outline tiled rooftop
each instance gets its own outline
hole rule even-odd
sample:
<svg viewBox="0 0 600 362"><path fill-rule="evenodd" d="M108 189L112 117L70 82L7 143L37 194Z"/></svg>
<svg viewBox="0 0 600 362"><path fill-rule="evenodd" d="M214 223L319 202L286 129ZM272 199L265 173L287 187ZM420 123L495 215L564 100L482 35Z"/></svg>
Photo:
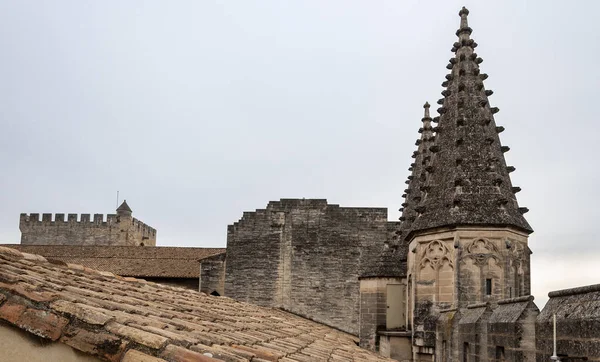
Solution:
<svg viewBox="0 0 600 362"><path fill-rule="evenodd" d="M92 269L108 271L121 276L139 277L186 278L199 278L199 264L197 260L225 252L225 248L193 248L189 247L115 246L49 245L24 245L17 244L4 246L28 253L41 255L48 259L56 260L68 263L79 264Z"/></svg>
<svg viewBox="0 0 600 362"><path fill-rule="evenodd" d="M355 337L282 311L240 302L224 297L213 297L201 293L93 270L74 264L60 265L54 264L39 256L0 246L0 318L19 328L51 341L67 344L73 348L108 361L284 361L290 362L327 361L386 361L388 360L358 347Z"/></svg>

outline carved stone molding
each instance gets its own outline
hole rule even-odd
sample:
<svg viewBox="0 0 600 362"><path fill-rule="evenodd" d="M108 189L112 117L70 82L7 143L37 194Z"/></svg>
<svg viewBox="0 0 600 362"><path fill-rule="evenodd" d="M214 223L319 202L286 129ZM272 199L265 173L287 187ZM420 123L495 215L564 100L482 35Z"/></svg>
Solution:
<svg viewBox="0 0 600 362"><path fill-rule="evenodd" d="M488 263L489 259L494 259L496 263L500 263L501 261L499 257L500 253L496 245L489 240L485 238L478 238L468 243L464 249L465 251L464 259L472 259L476 265L482 266Z"/></svg>
<svg viewBox="0 0 600 362"><path fill-rule="evenodd" d="M435 240L428 243L422 252L421 259L419 264L420 268L424 268L427 262L431 265L434 270L436 270L442 265L444 261L447 261L450 267L454 268L452 257L452 253L448 247L443 242L438 240Z"/></svg>

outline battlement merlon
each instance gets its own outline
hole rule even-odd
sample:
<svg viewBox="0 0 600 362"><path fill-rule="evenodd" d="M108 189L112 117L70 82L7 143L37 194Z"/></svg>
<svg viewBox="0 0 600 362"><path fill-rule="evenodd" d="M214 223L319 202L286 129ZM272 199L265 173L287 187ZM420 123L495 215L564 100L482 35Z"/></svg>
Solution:
<svg viewBox="0 0 600 362"><path fill-rule="evenodd" d="M20 213L20 225L35 224L43 224L45 225L59 223L68 224L88 223L97 225L102 224L110 224L118 222L117 215L115 214L110 214L106 215L106 219L104 219L104 214L94 214L93 219L90 214L82 214L80 215L71 213L67 214L67 218L65 221L65 213L59 213L54 214L48 213L43 213L40 221L39 213Z"/></svg>
<svg viewBox="0 0 600 362"><path fill-rule="evenodd" d="M258 220L281 213L285 213L294 210L303 210L316 209L327 210L327 212L335 212L348 217L356 217L367 220L387 221L388 216L388 212L387 208L375 207L342 207L338 204L328 204L327 199L281 199L278 201L270 201L265 209L257 209L254 211L244 211L241 218L230 226L232 231L240 225L245 225L256 222Z"/></svg>
<svg viewBox="0 0 600 362"><path fill-rule="evenodd" d="M139 220L135 218L133 218L132 223L134 227L141 231L142 231L143 234L147 234L152 236L156 236L156 229L153 228Z"/></svg>
<svg viewBox="0 0 600 362"><path fill-rule="evenodd" d="M69 213L65 219L65 213L43 213L40 220L40 213L21 213L20 218L19 227L22 232L33 227L58 227L62 226L77 227L88 227L115 226L125 221L130 218L125 218L121 219L117 214L107 214L105 219L104 214L93 214L93 219L90 214L79 214ZM143 233L152 236L156 236L156 229L155 229L133 217L131 221L132 226Z"/></svg>

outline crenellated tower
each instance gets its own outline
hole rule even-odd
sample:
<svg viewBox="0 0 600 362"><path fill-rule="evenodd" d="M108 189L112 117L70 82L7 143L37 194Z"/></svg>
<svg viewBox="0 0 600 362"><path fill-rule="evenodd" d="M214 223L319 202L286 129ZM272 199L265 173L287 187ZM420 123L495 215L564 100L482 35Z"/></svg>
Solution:
<svg viewBox="0 0 600 362"><path fill-rule="evenodd" d="M464 6L460 12L460 26L456 33L458 40L451 49L455 54L447 66L449 73L442 84L444 88L438 110L439 116L432 119L438 126L431 128L427 111L424 118L423 133L416 152L403 209L401 234L409 244L408 261L408 302L413 313L408 324L412 329L417 353L430 353L435 341L431 321L441 309L462 308L473 303L494 303L501 299L530 295L528 235L533 231L523 215L528 210L518 205L516 194L521 188L512 186L510 174L515 168L506 164L504 153L510 149L501 144L499 135L505 128L496 124L494 117L499 109L490 105L489 97L494 93L483 86L487 75L479 71L482 60L475 52L477 44L471 37L472 30L468 25L468 11Z"/></svg>
<svg viewBox="0 0 600 362"><path fill-rule="evenodd" d="M94 214L93 219L87 214L68 214L66 221L65 214L59 214L43 213L41 221L38 213L24 214L20 215L21 244L28 245L90 245L125 246L156 246L156 230L137 219L132 217L132 211L125 200L117 209L115 214L108 214L105 219L103 214Z"/></svg>

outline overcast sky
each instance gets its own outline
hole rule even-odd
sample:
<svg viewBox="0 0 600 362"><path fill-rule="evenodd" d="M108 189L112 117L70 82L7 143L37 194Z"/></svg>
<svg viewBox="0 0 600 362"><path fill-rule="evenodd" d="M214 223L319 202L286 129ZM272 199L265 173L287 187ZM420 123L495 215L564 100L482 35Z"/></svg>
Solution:
<svg viewBox="0 0 600 362"><path fill-rule="evenodd" d="M437 102L459 22L458 11L463 4L471 10L469 20L488 79L485 87L494 91L490 104L500 108L495 121L507 128L500 140L511 148L506 160L518 170L511 174L514 185L522 187L518 201L531 210L526 216L536 232L531 236L533 290L539 306L549 290L600 282L599 195L599 122L597 104L600 79L599 2L531 1L306 1L254 0L202 1L0 1L0 189L0 243L19 243L18 221L20 212L83 213L114 213L117 189L126 198L136 217L158 230L158 246L225 246L226 226L240 218L243 212L265 207L269 200L284 198L325 198L342 206L389 207L389 220L396 220L425 101Z"/></svg>

